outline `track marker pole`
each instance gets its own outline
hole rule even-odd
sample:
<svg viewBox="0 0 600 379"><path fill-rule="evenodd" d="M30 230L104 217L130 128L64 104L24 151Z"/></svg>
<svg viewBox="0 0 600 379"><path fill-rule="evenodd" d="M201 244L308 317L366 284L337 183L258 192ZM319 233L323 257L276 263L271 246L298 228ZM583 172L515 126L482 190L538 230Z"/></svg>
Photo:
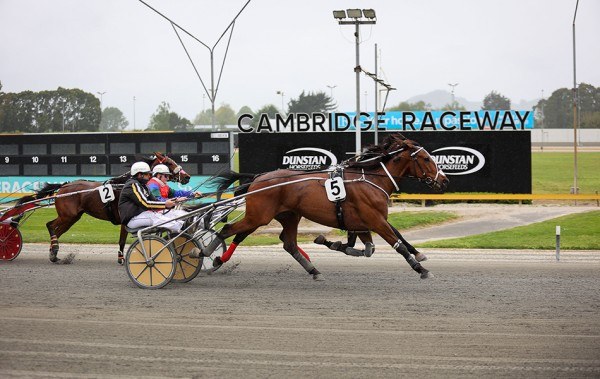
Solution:
<svg viewBox="0 0 600 379"><path fill-rule="evenodd" d="M560 261L560 240L561 228L558 224L556 227L556 260L557 262Z"/></svg>

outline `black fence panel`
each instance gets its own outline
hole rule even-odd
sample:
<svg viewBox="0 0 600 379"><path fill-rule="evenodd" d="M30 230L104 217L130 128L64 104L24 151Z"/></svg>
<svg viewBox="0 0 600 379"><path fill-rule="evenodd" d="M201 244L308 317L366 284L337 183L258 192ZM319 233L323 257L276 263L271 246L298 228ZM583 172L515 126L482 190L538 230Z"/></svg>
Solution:
<svg viewBox="0 0 600 379"><path fill-rule="evenodd" d="M450 132L421 131L401 133L406 137L420 143L438 163L450 180L448 192L531 193L531 140L530 131L454 131ZM353 156L355 144L355 134L351 132L323 132L319 133L244 133L239 135L239 157L240 171L250 173L259 173L284 168L307 170L338 163ZM428 187L416 181L405 180L399 185L402 193L433 193ZM363 145L374 143L374 132L366 132L361 135ZM379 132L377 138L381 141L392 132Z"/></svg>

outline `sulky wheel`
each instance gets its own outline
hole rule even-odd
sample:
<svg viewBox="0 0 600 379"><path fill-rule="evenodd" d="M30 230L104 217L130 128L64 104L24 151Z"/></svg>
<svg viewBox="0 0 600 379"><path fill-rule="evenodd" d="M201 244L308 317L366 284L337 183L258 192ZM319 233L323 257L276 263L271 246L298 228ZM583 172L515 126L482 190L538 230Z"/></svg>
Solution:
<svg viewBox="0 0 600 379"><path fill-rule="evenodd" d="M154 235L146 235L142 237L142 243L138 239L132 243L125 256L125 265L127 273L132 281L140 288L153 289L158 289L163 287L169 283L175 274L176 260L175 254L171 246L161 237ZM145 249L146 254L145 256L142 247Z"/></svg>
<svg viewBox="0 0 600 379"><path fill-rule="evenodd" d="M215 231L211 229L206 229L208 230L203 230L195 235L195 239L201 244L203 248L207 246L215 239L219 239L220 243L219 244L209 257L204 257L201 269L203 273L216 271L220 267L214 268L213 264L213 260L217 257L222 256L226 250L226 246L225 241L217 235Z"/></svg>
<svg viewBox="0 0 600 379"><path fill-rule="evenodd" d="M21 251L22 247L22 236L20 231L15 227L7 223L0 223L0 260L14 260L18 256Z"/></svg>
<svg viewBox="0 0 600 379"><path fill-rule="evenodd" d="M173 282L188 282L195 278L202 269L203 257L193 258L189 256L191 250L195 248L201 249L202 247L199 243L192 239L190 235L184 233L174 239L171 244L175 252L176 266L175 273L172 279Z"/></svg>

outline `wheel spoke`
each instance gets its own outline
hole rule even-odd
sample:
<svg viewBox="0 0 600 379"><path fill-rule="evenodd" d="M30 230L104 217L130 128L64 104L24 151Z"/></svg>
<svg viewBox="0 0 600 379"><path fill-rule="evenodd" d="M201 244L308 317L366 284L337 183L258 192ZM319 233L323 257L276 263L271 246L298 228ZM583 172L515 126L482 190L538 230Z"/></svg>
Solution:
<svg viewBox="0 0 600 379"><path fill-rule="evenodd" d="M167 276L164 275L160 269L156 266L153 268L165 279L167 279Z"/></svg>
<svg viewBox="0 0 600 379"><path fill-rule="evenodd" d="M140 278L139 277L150 267L148 266L147 266L141 270L139 274L135 277L136 280Z"/></svg>

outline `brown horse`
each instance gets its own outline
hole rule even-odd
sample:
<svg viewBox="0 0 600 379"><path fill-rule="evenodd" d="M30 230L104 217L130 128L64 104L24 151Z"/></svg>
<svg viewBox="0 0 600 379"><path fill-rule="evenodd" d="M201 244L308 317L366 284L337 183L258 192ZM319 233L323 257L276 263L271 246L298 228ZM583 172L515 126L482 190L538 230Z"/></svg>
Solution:
<svg viewBox="0 0 600 379"><path fill-rule="evenodd" d="M98 219L110 221L117 226L121 223L117 206L122 186L129 178L129 172L121 176L110 179L106 182L83 180L77 180L60 184L48 184L34 195L21 198L19 204L36 199L40 199L53 194L57 196L54 204L58 215L56 219L50 221L46 224L51 240L49 257L50 261L56 263L60 262L57 256L59 249L58 239L72 227L81 217L85 213ZM139 161L144 161L149 164L151 168L158 164L165 164L173 174L173 180L187 185L191 177L171 158L156 151L152 157L138 157ZM112 184L115 199L107 203L102 202L100 192L92 190L106 184ZM118 261L121 265L123 261L123 252L127 236L127 232L124 226L121 226L119 242Z"/></svg>
<svg viewBox="0 0 600 379"><path fill-rule="evenodd" d="M297 246L297 232L299 220L303 217L320 224L359 233L359 237L364 241L372 244L371 231L378 234L408 261L410 266L424 278L430 277L429 272L411 254L399 232L387 222L388 210L388 202L393 191L398 189L398 181L403 178L412 178L420 181L441 192L445 190L449 181L426 150L416 142L405 138L400 133L389 136L381 145L371 146L363 156L357 160L349 162L344 165L345 200L341 203L341 210L337 209L335 203L328 200L324 186L325 182L328 177L327 173L280 170L269 172L256 178L248 187L245 218L233 224L227 224L219 234L223 240L235 234L233 242L222 257L217 257L213 263L217 267L228 260L239 243L259 227L267 224L273 219L279 221L283 227L280 238L286 251L294 257L315 280L319 280L321 275L304 252ZM208 256L217 246L220 240L216 239L204 249L203 254Z"/></svg>

